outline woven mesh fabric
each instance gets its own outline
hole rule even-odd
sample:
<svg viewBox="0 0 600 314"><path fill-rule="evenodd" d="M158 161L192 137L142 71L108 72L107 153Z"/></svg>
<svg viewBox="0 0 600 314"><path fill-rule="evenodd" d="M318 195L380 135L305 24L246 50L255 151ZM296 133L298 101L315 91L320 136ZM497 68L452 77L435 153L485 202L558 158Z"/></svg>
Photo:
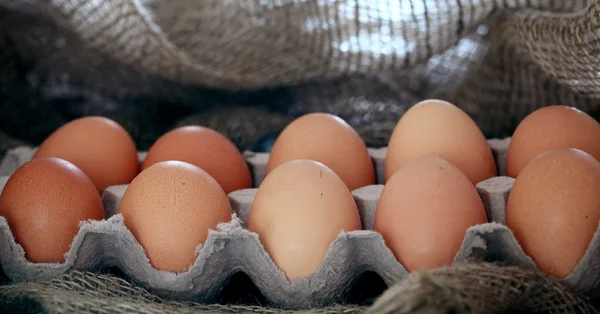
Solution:
<svg viewBox="0 0 600 314"><path fill-rule="evenodd" d="M260 134L281 128L281 119L310 111L326 111L336 113L349 120L371 146L385 145L394 124L407 107L422 99L435 97L452 101L470 114L489 138L507 136L524 116L539 107L554 104L573 105L599 118L597 40L598 0L230 0L109 0L0 0L0 25L3 32L2 56L9 56L11 66L1 69L11 81L11 92L1 91L5 100L0 118L0 129L15 138L36 143L64 121L87 114L102 114L127 125L141 148L181 120L199 112L199 121L206 120L206 111L214 107L232 106L225 118L217 118L226 125L232 125L246 114L243 107L253 106L262 124L251 130L247 139L236 139L238 145L244 149Z"/></svg>
<svg viewBox="0 0 600 314"><path fill-rule="evenodd" d="M0 309L6 312L31 313L187 313L275 313L294 314L307 313L326 314L343 313L347 314L368 312L381 314L390 313L436 313L492 313L598 313L587 300L572 293L557 281L547 278L539 273L512 267L501 267L488 264L466 264L413 274L407 279L392 287L370 307L344 306L339 305L326 308L291 311L269 307L229 305L206 305L189 302L178 302L161 299L134 285L116 276L90 273L73 272L58 278L41 282L23 283L0 287Z"/></svg>
<svg viewBox="0 0 600 314"><path fill-rule="evenodd" d="M394 313L398 314L411 313L591 313L597 313L596 309L590 305L589 301L573 293L559 282L551 279L538 272L514 267L504 267L488 264L464 264L439 269L414 273L406 280L387 290L367 312L372 313Z"/></svg>
<svg viewBox="0 0 600 314"><path fill-rule="evenodd" d="M345 306L334 306L327 308L299 311L290 311L258 306L224 305L207 305L188 302L178 302L160 299L143 289L115 276L80 272L75 271L61 277L43 282L25 283L7 286L0 286L0 310L4 313L37 313L41 312L54 313L142 313L146 314L155 313L182 313L186 314L197 313L265 313L306 314L310 313L325 314L347 313L351 314L364 312L365 307Z"/></svg>
<svg viewBox="0 0 600 314"><path fill-rule="evenodd" d="M341 1L269 0L224 1L112 0L108 1L86 0L1 0L0 4L8 8L19 9L35 16L43 16L47 22L56 24L53 30L47 29L44 37L59 34L65 36L51 43L32 37L29 44L41 48L32 53L40 58L56 55L69 60L69 70L88 74L85 81L122 88L118 78L124 79L136 71L174 82L226 88L243 87L260 87L296 83L316 78L335 77L350 73L369 73L402 69L421 63L455 45L460 38L498 11L511 12L508 18L510 26L504 26L510 33L510 40L500 37L499 41L521 44L520 50L545 69L548 74L561 75L559 69L545 53L563 51L561 44L587 44L594 37L581 37L569 39L570 35L593 35L583 33L593 29L593 9L586 14L570 18L539 16L539 12L572 12L586 7L584 1L528 0L433 1L413 0L345 0ZM541 37L531 31L536 29L553 34ZM106 82L106 71L116 78L114 82ZM68 48L82 47L75 57ZM561 31L564 24L575 26L567 32ZM14 31L20 34L35 23ZM584 53L575 46L573 56ZM106 67L113 61L122 66ZM46 67L57 67L46 60ZM593 61L592 56L583 60ZM79 63L91 60L95 63Z"/></svg>

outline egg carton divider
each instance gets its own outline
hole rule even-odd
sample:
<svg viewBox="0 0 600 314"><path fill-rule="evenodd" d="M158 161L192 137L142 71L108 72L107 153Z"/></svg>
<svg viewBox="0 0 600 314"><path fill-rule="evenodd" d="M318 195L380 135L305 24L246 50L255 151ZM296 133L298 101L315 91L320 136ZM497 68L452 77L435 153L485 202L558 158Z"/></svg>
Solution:
<svg viewBox="0 0 600 314"><path fill-rule="evenodd" d="M381 236L372 230L378 198L383 188L381 184L361 188L351 192L358 207L364 230L341 233L331 245L319 268L308 278L290 281L271 259L259 240L258 235L245 229L256 189L249 189L232 192L229 197L234 213L231 222L220 224L217 229L210 231L206 243L198 247L199 254L195 262L186 272L178 274L153 269L142 247L124 225L123 218L118 212L120 201L128 185L111 186L104 191L102 199L108 219L101 221L85 222L74 240L63 264L42 263L38 264L27 261L24 250L15 240L5 219L0 216L0 264L11 281L32 281L56 277L72 269L83 270L96 270L115 265L130 278L161 297L210 303L214 302L232 275L239 271L246 273L264 295L274 306L295 309L324 306L336 302L341 302L359 276L367 271L375 271L388 286L406 277L408 273L386 246ZM533 260L526 256L509 229L504 225L506 204L514 179L500 176L478 183L477 188L491 222L469 228L453 263L485 261L531 268L535 267ZM584 257L574 271L563 280L578 291L594 296L599 295L600 277L600 264L596 262L600 252L600 230L595 235ZM9 173L30 159L34 152L33 148L12 150L1 164L0 169ZM263 180L268 154L244 153L257 183ZM499 165L504 163L508 140L489 140L490 144ZM380 180L382 179L385 148L369 149ZM0 177L0 193L9 177ZM25 154L15 158L16 153ZM140 161L145 155L140 152ZM13 170L7 170L10 163Z"/></svg>

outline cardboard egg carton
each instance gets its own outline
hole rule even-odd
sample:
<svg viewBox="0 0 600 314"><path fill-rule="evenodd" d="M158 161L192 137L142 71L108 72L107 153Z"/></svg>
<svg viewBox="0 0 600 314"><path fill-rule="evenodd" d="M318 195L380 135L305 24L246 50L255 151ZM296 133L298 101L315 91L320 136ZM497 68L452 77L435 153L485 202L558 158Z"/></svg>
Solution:
<svg viewBox="0 0 600 314"><path fill-rule="evenodd" d="M152 292L163 297L209 303L216 300L233 274L241 271L247 275L272 305L285 308L307 308L324 306L344 301L344 297L362 273L369 271L377 273L389 287L409 274L386 246L380 234L373 231L376 206L383 187L383 170L386 148L369 149L376 169L378 184L361 188L351 192L358 207L364 230L341 233L331 245L319 268L309 278L289 280L266 253L257 234L247 231L245 227L256 189L241 190L230 193L229 197L234 213L231 221L220 225L210 232L206 242L198 247L199 254L195 262L186 272L178 274L157 270L152 267L141 246L124 225L123 218L117 211L127 185L108 187L102 197L107 220L82 223L63 264L30 263L26 260L24 250L16 242L5 219L0 216L0 264L9 278L14 281L26 281L52 278L73 269L95 271L115 265L129 277ZM490 222L468 229L454 263L481 261L495 262L527 268L536 268L531 259L526 256L508 228L504 225L506 204L514 179L502 175L476 184ZM600 270L594 260L600 253L600 236L597 232L586 254L572 274L563 280L580 292L592 295L599 294ZM22 147L8 152L0 167L0 192L12 171L32 158L35 149ZM268 154L247 152L245 156L252 171L255 185L259 185L264 176ZM504 174L505 155L510 139L489 141L501 173ZM140 153L140 161L145 157L144 153Z"/></svg>

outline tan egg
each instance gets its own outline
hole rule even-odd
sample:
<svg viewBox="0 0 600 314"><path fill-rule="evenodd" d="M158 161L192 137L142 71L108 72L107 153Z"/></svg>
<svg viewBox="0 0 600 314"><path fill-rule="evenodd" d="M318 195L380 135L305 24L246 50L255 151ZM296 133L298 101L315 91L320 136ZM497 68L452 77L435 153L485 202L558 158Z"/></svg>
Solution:
<svg viewBox="0 0 600 314"><path fill-rule="evenodd" d="M317 161L322 163L334 171L346 184L350 190L374 184L375 178L373 164L365 144L353 128L342 119L331 114L319 113L313 113L302 116L288 125L277 138L272 148L266 170L267 174L278 166L287 161L298 159L308 159Z"/></svg>
<svg viewBox="0 0 600 314"><path fill-rule="evenodd" d="M73 240L79 231L79 225L81 221L92 220L100 220L104 218L104 212L100 197L93 183L81 170L71 163L61 159L42 157L33 159L19 168L11 175L4 188L0 197L0 216L5 217L18 243L22 246L29 261L36 263L61 263L65 261L65 255L69 250Z"/></svg>
<svg viewBox="0 0 600 314"><path fill-rule="evenodd" d="M563 106L549 106L537 110L526 117L516 129L511 139L506 159L508 176L516 178L525 165L539 154L558 148L575 148L585 151L600 161L600 124L587 114L573 107Z"/></svg>
<svg viewBox="0 0 600 314"><path fill-rule="evenodd" d="M94 183L100 194L107 187L112 185L127 184L139 173L139 164L136 147L131 137L123 127L108 118L100 117L84 117L70 122L59 128L42 143L36 153L34 157L57 157L71 162L86 173Z"/></svg>
<svg viewBox="0 0 600 314"><path fill-rule="evenodd" d="M197 126L188 126L175 129L161 136L150 148L142 166L143 170L158 162L172 160L184 161L201 168L207 172L219 183L226 193L252 187L252 178L247 163L238 148L226 137L220 133L209 128Z"/></svg>
<svg viewBox="0 0 600 314"><path fill-rule="evenodd" d="M320 163L309 160L294 160L282 164L273 170L265 179L259 188L254 199L248 221L248 229L258 234L260 240L275 263L291 279L308 277L318 268L332 243L336 240L341 231L361 230L361 223L356 204L346 185L331 169Z"/></svg>
<svg viewBox="0 0 600 314"><path fill-rule="evenodd" d="M475 187L464 173L452 164L438 157L432 156L414 158L395 173L385 185L377 205L374 226L374 230L381 233L387 245L398 259L409 272L446 266L452 263L462 244L468 228L480 224L486 223L487 219L484 207Z"/></svg>
<svg viewBox="0 0 600 314"><path fill-rule="evenodd" d="M584 255L597 229L600 218L600 162L587 153L577 149L557 149L538 155L525 166L516 179L510 194L506 211L506 225L510 228L526 254L532 258L539 270L556 277L561 278L571 273Z"/></svg>
<svg viewBox="0 0 600 314"><path fill-rule="evenodd" d="M483 134L476 124L464 111L450 103L439 100L426 100L415 105L404 114L395 128L389 141L385 165L385 174L386 182L399 169L415 158L430 155L442 158L453 164L466 174L474 185L496 175L497 171L495 161L491 150Z"/></svg>
<svg viewBox="0 0 600 314"><path fill-rule="evenodd" d="M123 215L126 225L144 249L151 263L156 269L174 272L184 272L194 263L197 257L197 247L206 241L210 229L215 229L218 223L230 221L232 214L232 210L226 194L216 181L205 171L191 164L179 161L166 161L154 164L140 173L127 188L120 204L119 212Z"/></svg>

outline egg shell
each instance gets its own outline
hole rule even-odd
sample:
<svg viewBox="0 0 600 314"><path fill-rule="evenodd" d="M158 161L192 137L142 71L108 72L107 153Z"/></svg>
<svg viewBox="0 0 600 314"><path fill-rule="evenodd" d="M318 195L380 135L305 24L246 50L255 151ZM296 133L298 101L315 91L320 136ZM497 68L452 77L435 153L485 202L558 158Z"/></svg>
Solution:
<svg viewBox="0 0 600 314"><path fill-rule="evenodd" d="M372 161L364 142L353 128L345 121L334 115L322 113L311 113L298 118L288 125L277 138L270 153L265 172L267 174L281 164L287 161L298 159L308 159L320 162L333 170L347 185L350 190L376 183Z"/></svg>
<svg viewBox="0 0 600 314"><path fill-rule="evenodd" d="M527 254L535 261L538 268L547 274L560 278L569 275L584 255L599 225L600 217L600 162L590 155L580 150L567 148L548 151L532 159L522 170L516 180L508 200L506 212L506 222Z"/></svg>
<svg viewBox="0 0 600 314"><path fill-rule="evenodd" d="M356 205L345 183L332 170L321 163L310 160L293 160L281 164L268 175L258 189L248 219L248 230L257 233L266 250L274 261L286 274L290 279L307 277L317 269L331 244L342 231L348 232L362 229L361 222Z"/></svg>
<svg viewBox="0 0 600 314"><path fill-rule="evenodd" d="M573 107L565 106L548 106L537 110L530 114L519 124L514 133L507 154L507 175L516 178L520 172L533 158L542 153L559 148L575 148L585 151L600 161L600 123L587 114Z"/></svg>
<svg viewBox="0 0 600 314"><path fill-rule="evenodd" d="M439 157L431 156L424 156L412 160L396 172L386 183L377 206L374 229L382 234L384 239L399 261L411 272L450 265L463 242L467 229L487 222L484 206L475 187L466 175L455 166Z"/></svg>
<svg viewBox="0 0 600 314"><path fill-rule="evenodd" d="M112 185L129 183L140 172L137 153L134 141L125 129L117 123L107 118L93 116L76 119L62 126L50 135L46 139L35 152L35 157L56 157L64 159L74 164L84 172L94 183L100 193L108 186Z"/></svg>
<svg viewBox="0 0 600 314"><path fill-rule="evenodd" d="M217 224L231 220L232 211L227 196L217 181L205 171L189 163L177 161L162 161L154 164L143 171L135 178L125 191L119 207L119 213L123 215L127 227L144 248L152 265L158 269L176 272L184 272L195 260L197 255L196 248L206 241L209 230L216 228Z"/></svg>
<svg viewBox="0 0 600 314"><path fill-rule="evenodd" d="M229 195L233 210L237 217L229 223L219 225L216 231L211 231L194 264L187 272L179 274L156 270L152 268L142 248L124 225L122 215L115 214L105 221L84 223L74 241L64 264L36 264L27 262L21 246L17 245L4 218L0 216L0 262L7 276L14 281L34 280L56 277L71 269L96 270L108 265L118 267L133 280L161 297L209 302L215 302L232 274L242 271L247 274L272 305L283 308L296 309L324 306L343 301L359 276L366 271L375 271L388 285L406 277L408 273L396 260L379 235L372 231L376 205L383 186L373 185L352 191L365 230L341 234L331 246L319 268L307 279L287 280L284 273L277 268L263 248L256 234L244 230L256 189L236 191ZM508 228L499 223L489 223L469 229L462 246L453 262L488 261L534 269L535 264L525 255ZM600 295L600 265L597 261L600 254L600 233L596 233L586 254L574 271L564 279L565 283L579 292L593 296ZM503 219L507 195L514 179L507 177L497 177L478 183L477 188L489 217L495 222ZM13 170L9 166L16 161L21 162L31 157L32 148L20 148L9 151L0 169L10 174ZM260 173L265 170L268 154L246 152L245 156L257 180L262 180ZM113 208L107 208L107 212L116 213L125 186L108 187L103 195L103 201L109 198ZM502 164L510 139L495 139L488 142L493 151L498 163ZM386 148L375 148L369 150L378 171L378 178L382 178ZM0 178L0 190L5 179Z"/></svg>
<svg viewBox="0 0 600 314"><path fill-rule="evenodd" d="M445 159L456 166L467 175L473 184L491 178L497 174L496 165L491 151L482 132L474 121L461 109L448 102L434 99L420 102L412 107L401 117L390 137L385 165L385 175L386 181L401 167L417 157L432 155Z"/></svg>
<svg viewBox="0 0 600 314"><path fill-rule="evenodd" d="M219 183L226 193L252 187L251 174L241 152L237 148L234 143L217 131L202 126L187 126L174 129L161 136L149 149L142 165L142 170L160 161L175 160L187 162L201 168L210 174Z"/></svg>
<svg viewBox="0 0 600 314"><path fill-rule="evenodd" d="M10 225L18 242L22 245L27 253L28 260L38 263L64 262L65 256L73 239L78 232L80 222L91 219L100 220L104 218L104 213L100 197L91 180L78 168L68 161L56 158L41 157L34 159L20 167L4 184L0 198L0 215L4 217Z"/></svg>

